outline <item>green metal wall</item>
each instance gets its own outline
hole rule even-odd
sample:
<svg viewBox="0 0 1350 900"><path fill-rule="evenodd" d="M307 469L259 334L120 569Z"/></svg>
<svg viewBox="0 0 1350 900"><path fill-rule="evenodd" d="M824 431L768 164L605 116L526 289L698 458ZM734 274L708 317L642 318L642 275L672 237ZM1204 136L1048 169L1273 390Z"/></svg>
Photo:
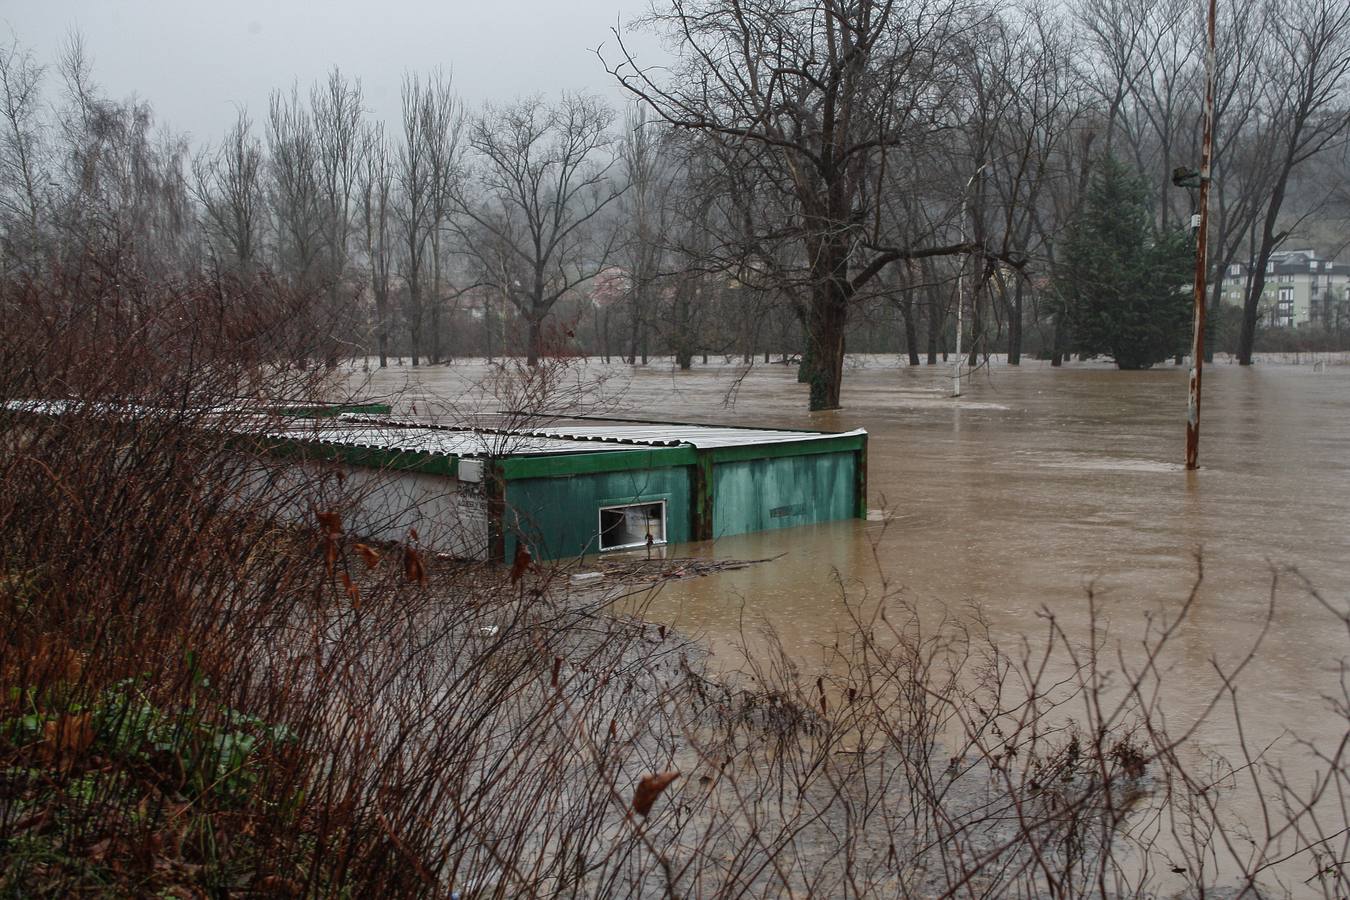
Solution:
<svg viewBox="0 0 1350 900"><path fill-rule="evenodd" d="M857 454L853 452L830 453L715 463L713 474L713 530L716 537L844 519L855 516L857 506Z"/></svg>
<svg viewBox="0 0 1350 900"><path fill-rule="evenodd" d="M524 537L536 559L552 559L597 552L598 511L601 506L665 500L667 508L667 540L670 544L690 541L690 468L678 466L617 472L600 472L545 478L530 478L507 481L503 527L505 561L513 560L518 534Z"/></svg>

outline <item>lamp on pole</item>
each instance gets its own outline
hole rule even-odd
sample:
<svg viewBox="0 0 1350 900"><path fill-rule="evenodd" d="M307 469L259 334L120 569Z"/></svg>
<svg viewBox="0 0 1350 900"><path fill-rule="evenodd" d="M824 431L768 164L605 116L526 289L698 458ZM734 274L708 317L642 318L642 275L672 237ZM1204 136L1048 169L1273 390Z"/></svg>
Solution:
<svg viewBox="0 0 1350 900"><path fill-rule="evenodd" d="M964 290L964 271L968 255L963 253L957 279L957 315L954 378L954 391L953 396L959 398L961 394L961 368L963 356L962 348ZM976 178L989 166L989 161L980 165L970 177L963 188L960 218L962 244L966 242L967 237L966 224L969 192Z"/></svg>

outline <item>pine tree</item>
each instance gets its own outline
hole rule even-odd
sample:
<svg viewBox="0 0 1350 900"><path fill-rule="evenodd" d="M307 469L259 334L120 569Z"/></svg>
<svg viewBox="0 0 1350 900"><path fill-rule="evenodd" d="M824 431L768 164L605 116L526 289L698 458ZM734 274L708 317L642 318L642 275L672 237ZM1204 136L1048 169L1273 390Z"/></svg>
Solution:
<svg viewBox="0 0 1350 900"><path fill-rule="evenodd" d="M1076 350L1085 355L1110 355L1121 369L1145 369L1184 350L1190 319L1190 286L1193 251L1184 229L1155 230L1144 181L1114 158L1104 157L1092 177L1084 205L1069 234L1059 289L1066 303Z"/></svg>

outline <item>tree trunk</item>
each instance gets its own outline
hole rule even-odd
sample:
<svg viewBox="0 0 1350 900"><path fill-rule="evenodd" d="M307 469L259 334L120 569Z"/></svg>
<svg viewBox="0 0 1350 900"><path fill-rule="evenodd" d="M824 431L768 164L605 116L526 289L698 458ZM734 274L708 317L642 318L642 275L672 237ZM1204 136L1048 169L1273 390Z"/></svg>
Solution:
<svg viewBox="0 0 1350 900"><path fill-rule="evenodd" d="M930 262L925 260L920 263L925 285L925 293L926 299L925 312L927 331L927 365L936 365L940 339L944 322L940 300Z"/></svg>
<svg viewBox="0 0 1350 900"><path fill-rule="evenodd" d="M644 299L645 287L639 287L634 288L628 344L627 362L631 365L637 363L640 351L643 364L647 363L644 321L644 313L645 303Z"/></svg>
<svg viewBox="0 0 1350 900"><path fill-rule="evenodd" d="M439 364L442 356L441 339L441 325L438 299L434 294L430 312L431 345L429 362L433 365Z"/></svg>
<svg viewBox="0 0 1350 900"><path fill-rule="evenodd" d="M486 358L488 363L492 363L494 358L494 351L491 306L489 302L485 301L484 306L483 324L484 346Z"/></svg>
<svg viewBox="0 0 1350 900"><path fill-rule="evenodd" d="M1010 366L1020 365L1023 337L1023 303L1024 279L1019 271L1016 276L1016 281L1010 306L1009 315L1008 353L1007 361Z"/></svg>
<svg viewBox="0 0 1350 900"><path fill-rule="evenodd" d="M1277 236L1275 230L1278 218L1283 202L1292 165L1286 160L1274 185L1263 224L1261 239L1245 301L1237 356L1239 365L1246 366L1251 365L1260 302L1266 282L1266 272L1270 258L1282 236Z"/></svg>
<svg viewBox="0 0 1350 900"><path fill-rule="evenodd" d="M423 331L422 329L424 312L422 302L420 281L417 268L413 266L407 281L408 292L406 317L408 326L411 356L411 364L415 367L419 365L422 348Z"/></svg>
<svg viewBox="0 0 1350 900"><path fill-rule="evenodd" d="M326 367L331 370L337 366L337 356L338 336L335 329L335 325L339 320L341 308L340 291L338 282L335 276L330 272L328 276L334 280L328 285L329 303L329 308L325 317L325 332L322 350Z"/></svg>
<svg viewBox="0 0 1350 900"><path fill-rule="evenodd" d="M809 411L839 409L845 346L845 332L851 289L846 276L846 254L837 254L838 265L830 265L829 275L816 279L812 288L811 301L808 313L808 344L810 355L806 371L810 390ZM835 262L832 258L821 262L827 264ZM812 266L819 270L820 263Z"/></svg>
<svg viewBox="0 0 1350 900"><path fill-rule="evenodd" d="M379 368L387 368L388 346L388 320L387 297L377 293L376 300L376 309L377 327L376 331L379 362Z"/></svg>
<svg viewBox="0 0 1350 900"><path fill-rule="evenodd" d="M610 317L610 312L607 308L602 315L602 333L601 337L603 362L607 365L611 363Z"/></svg>
<svg viewBox="0 0 1350 900"><path fill-rule="evenodd" d="M902 318L909 366L917 366L921 364L918 343L918 334L916 318L916 312L911 291L906 290L904 297L900 305L900 310Z"/></svg>
<svg viewBox="0 0 1350 900"><path fill-rule="evenodd" d="M1061 367L1064 355L1065 330L1066 326L1064 309L1060 308L1055 313L1051 353L1051 367Z"/></svg>
<svg viewBox="0 0 1350 900"><path fill-rule="evenodd" d="M1215 351L1214 345L1217 331L1216 313L1222 303L1223 285L1222 277L1216 277L1211 281L1210 288L1211 295L1207 303L1205 333L1205 343L1204 358L1206 363L1213 362ZM1221 273L1227 270L1227 262L1217 270Z"/></svg>
<svg viewBox="0 0 1350 900"><path fill-rule="evenodd" d="M439 224L433 225L432 238L432 282L430 318L431 330L431 340L430 363L435 366L440 363L442 354L441 339L441 286Z"/></svg>
<svg viewBox="0 0 1350 900"><path fill-rule="evenodd" d="M542 350L542 330L541 325L542 317L534 310L527 316L528 328L527 365L532 368L537 366Z"/></svg>

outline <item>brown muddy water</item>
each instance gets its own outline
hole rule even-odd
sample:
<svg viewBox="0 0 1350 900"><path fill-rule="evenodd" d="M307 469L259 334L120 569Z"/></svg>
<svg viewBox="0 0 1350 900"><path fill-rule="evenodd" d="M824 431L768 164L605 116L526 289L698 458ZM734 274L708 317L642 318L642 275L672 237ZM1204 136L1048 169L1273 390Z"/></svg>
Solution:
<svg viewBox="0 0 1350 900"><path fill-rule="evenodd" d="M1254 638L1265 616L1274 570L1293 566L1338 607L1350 596L1350 368L1341 357L1298 365L1272 360L1248 369L1221 361L1205 370L1200 471L1181 467L1187 372L1181 366L1126 373L1101 364L991 366L969 378L962 398L952 398L950 367L899 367L894 358L855 359L846 375L842 410L810 415L794 369L778 365L696 367L684 374L665 364L637 368L588 362L575 377L606 376L606 412L700 422L869 431L869 503L872 519L777 531L673 548L675 555L753 559L780 556L774 563L666 584L645 613L703 638L728 659L746 627L768 622L804 671L825 665L825 649L847 625L839 580L853 593L893 589L925 615L962 614L977 606L1001 642L1044 634L1040 610L1050 610L1074 635L1088 639L1086 588L1094 584L1111 631L1130 658L1149 616L1176 610L1195 580L1197 552L1203 554L1205 579L1190 619L1167 656L1169 725L1196 717L1217 681L1211 660L1234 661ZM1244 724L1253 746L1290 732L1330 744L1341 739L1345 722L1327 715L1324 694L1339 693L1340 662L1350 651L1344 627L1285 578L1270 633L1246 679ZM495 403L466 393L488 370L479 362L443 367L394 367L369 374L363 393L394 398L397 412ZM1237 736L1230 720L1218 716L1200 731L1200 748L1235 755Z"/></svg>

